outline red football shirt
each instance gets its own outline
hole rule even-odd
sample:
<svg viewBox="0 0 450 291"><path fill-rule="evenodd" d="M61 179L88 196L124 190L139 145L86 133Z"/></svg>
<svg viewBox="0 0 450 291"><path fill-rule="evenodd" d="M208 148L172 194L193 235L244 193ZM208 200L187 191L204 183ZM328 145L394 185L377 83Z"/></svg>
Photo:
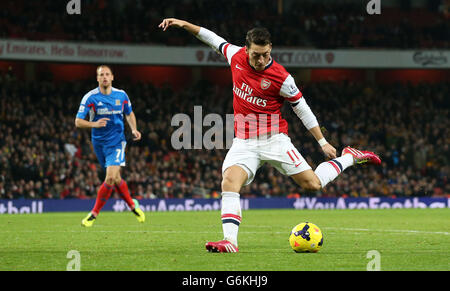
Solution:
<svg viewBox="0 0 450 291"><path fill-rule="evenodd" d="M263 71L257 71L249 65L249 60L244 47L238 47L224 42L219 49L231 66L233 85L234 128L236 137L245 139L257 136L268 134L284 133L288 135L288 125L286 120L281 117L281 109L284 102L286 100L292 103L298 102L303 95L298 89L292 76L286 71L284 67L276 62L272 59Z"/></svg>

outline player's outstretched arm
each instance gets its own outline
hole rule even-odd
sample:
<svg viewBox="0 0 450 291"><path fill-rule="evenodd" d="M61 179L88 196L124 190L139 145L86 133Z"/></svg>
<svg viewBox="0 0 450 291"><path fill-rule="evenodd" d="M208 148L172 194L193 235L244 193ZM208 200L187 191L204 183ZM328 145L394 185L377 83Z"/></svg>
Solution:
<svg viewBox="0 0 450 291"><path fill-rule="evenodd" d="M181 20L174 18L166 18L160 23L158 27L163 29L165 32L169 27L173 27L182 28L191 33L201 41L209 46L219 53L223 53L220 50L220 45L228 42L227 41L213 32L203 27L201 27L183 20Z"/></svg>
<svg viewBox="0 0 450 291"><path fill-rule="evenodd" d="M160 23L158 27L162 28L164 32L165 30L166 32L167 28L172 27L182 28L196 36L199 32L200 30L200 26L195 25L186 21L177 19L175 18L166 18Z"/></svg>

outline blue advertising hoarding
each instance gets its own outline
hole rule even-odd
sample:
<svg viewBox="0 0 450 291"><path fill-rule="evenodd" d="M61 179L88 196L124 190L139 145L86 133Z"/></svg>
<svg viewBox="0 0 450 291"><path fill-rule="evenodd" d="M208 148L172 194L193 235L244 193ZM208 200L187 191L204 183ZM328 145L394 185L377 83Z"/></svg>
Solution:
<svg viewBox="0 0 450 291"><path fill-rule="evenodd" d="M411 197L409 198L383 198L379 197L363 198L332 198L312 197L292 198L245 198L241 199L241 206L243 210L250 209L351 209L374 209L397 208L450 208L450 198ZM0 214L19 214L36 213L59 212L87 212L91 210L95 202L93 199L89 200L73 199L59 200L53 199L33 200L19 199L17 200L0 200ZM154 211L219 211L221 208L221 199L143 199L139 201L142 209L147 212ZM110 199L103 208L103 211L123 212L128 210L124 200Z"/></svg>

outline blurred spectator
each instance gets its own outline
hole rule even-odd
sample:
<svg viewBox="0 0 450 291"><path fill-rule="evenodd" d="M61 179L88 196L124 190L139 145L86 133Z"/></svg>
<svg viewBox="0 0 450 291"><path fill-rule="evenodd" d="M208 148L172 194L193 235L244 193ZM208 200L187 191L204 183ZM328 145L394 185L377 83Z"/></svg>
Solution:
<svg viewBox="0 0 450 291"><path fill-rule="evenodd" d="M307 193L273 168L265 165L258 172L254 182L241 190L242 196L265 197L312 195L335 196L409 196L414 195L441 196L450 194L448 179L450 153L449 148L449 83L412 85L408 84L384 85L344 82L305 83L303 92L321 124L326 130L326 137L340 152L347 144L380 153L383 163L380 167L349 168L336 180L319 193ZM104 174L91 150L90 131L75 128L74 119L81 97L92 86L92 82L61 83L2 80L0 100L3 112L0 116L0 199L39 198L52 198L59 199L95 197ZM127 157L132 162L122 171L133 195L139 198L217 197L221 190L221 168L227 149L201 150L174 150L171 146L171 134L176 128L171 126L171 117L178 112L193 116L193 106L201 104L205 113L216 113L222 116L233 113L231 88L220 88L205 81L177 93L167 87L157 88L150 84L135 84L121 83L118 87L126 89L133 101L133 107L138 119L143 140L137 143L129 142ZM320 148L295 115L287 104L283 109L283 116L288 120L291 139L314 170L324 158ZM4 102L13 98L14 102Z"/></svg>
<svg viewBox="0 0 450 291"><path fill-rule="evenodd" d="M17 0L0 2L0 38L10 38L36 40L62 40L96 42L137 43L171 45L176 46L199 45L199 41L181 30L173 30L169 33L163 33L157 27L163 18L170 17L184 19L214 31L232 43L243 45L246 31L256 26L265 26L272 32L274 46L316 47L329 49L355 47L392 48L449 48L450 30L448 19L448 0L441 0L442 4L413 10L409 9L383 7L382 15L378 16L367 15L366 2L320 1L286 1L282 13L278 14L277 1L271 0L186 0L182 1L130 0L90 0L82 1L82 15L67 15L66 10L67 1L42 0L36 1Z"/></svg>

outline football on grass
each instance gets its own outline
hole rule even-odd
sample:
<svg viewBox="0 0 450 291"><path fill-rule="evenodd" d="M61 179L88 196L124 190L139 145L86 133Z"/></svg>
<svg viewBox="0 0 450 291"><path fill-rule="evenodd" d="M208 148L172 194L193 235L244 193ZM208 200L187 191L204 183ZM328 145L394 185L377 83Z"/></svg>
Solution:
<svg viewBox="0 0 450 291"><path fill-rule="evenodd" d="M312 253L318 252L321 248L323 244L323 235L320 229L317 225L308 222L304 222L297 225L292 229L289 239L290 245L295 252L299 253L310 252L314 252Z"/></svg>

